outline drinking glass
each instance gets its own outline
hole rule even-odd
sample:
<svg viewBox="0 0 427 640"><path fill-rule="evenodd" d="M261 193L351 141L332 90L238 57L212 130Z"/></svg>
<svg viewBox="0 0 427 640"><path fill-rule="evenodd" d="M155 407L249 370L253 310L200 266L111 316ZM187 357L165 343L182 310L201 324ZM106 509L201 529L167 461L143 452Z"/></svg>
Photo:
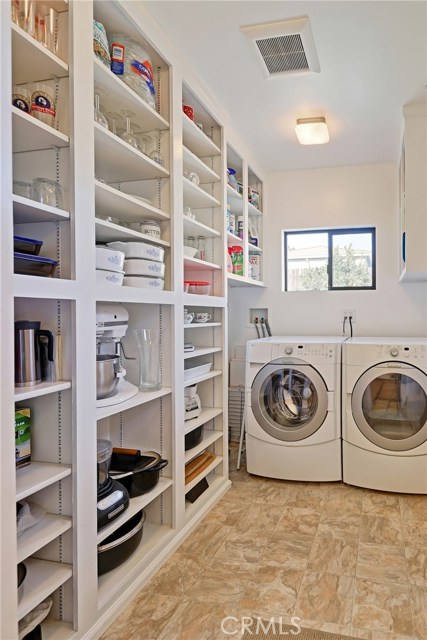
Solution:
<svg viewBox="0 0 427 640"><path fill-rule="evenodd" d="M130 111L124 111L123 113L126 119L126 131L119 137L123 140L128 144L134 148L140 151L140 149L137 141L131 130L131 119L135 114Z"/></svg>
<svg viewBox="0 0 427 640"><path fill-rule="evenodd" d="M95 122L96 122L108 130L109 129L107 120L104 114L101 112L100 107L100 97L99 92L95 94L95 99L94 118Z"/></svg>
<svg viewBox="0 0 427 640"><path fill-rule="evenodd" d="M125 131L120 126L122 123L122 116L119 114L115 112L107 112L106 116L110 126L110 129L114 135L121 136L121 134Z"/></svg>
<svg viewBox="0 0 427 640"><path fill-rule="evenodd" d="M32 94L31 101L31 111L32 115L42 122L52 127L54 126L56 113L55 91L50 84L43 82L37 82L36 87Z"/></svg>
<svg viewBox="0 0 427 640"><path fill-rule="evenodd" d="M57 25L58 15L56 11L52 8L42 5L42 10L39 16L39 35L41 43L53 53L56 54L58 49L57 34Z"/></svg>
<svg viewBox="0 0 427 640"><path fill-rule="evenodd" d="M139 389L150 391L159 390L161 386L160 355L160 349L159 332L151 328L143 329L134 330L138 348L139 370Z"/></svg>

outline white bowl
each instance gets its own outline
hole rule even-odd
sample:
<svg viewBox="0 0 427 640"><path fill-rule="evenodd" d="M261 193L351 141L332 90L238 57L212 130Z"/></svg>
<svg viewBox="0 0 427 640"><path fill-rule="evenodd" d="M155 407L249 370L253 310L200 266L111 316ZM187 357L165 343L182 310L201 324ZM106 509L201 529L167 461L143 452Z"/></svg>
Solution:
<svg viewBox="0 0 427 640"><path fill-rule="evenodd" d="M126 286L131 286L141 288L163 290L164 288L164 280L161 278L157 278L142 276L125 276L123 284Z"/></svg>
<svg viewBox="0 0 427 640"><path fill-rule="evenodd" d="M115 250L107 247L101 246L96 246L96 269L119 272L122 272L124 263L125 255L122 251Z"/></svg>
<svg viewBox="0 0 427 640"><path fill-rule="evenodd" d="M165 273L165 265L162 263L150 260L140 259L126 259L124 262L124 270L126 275L146 276L159 277L163 278Z"/></svg>
<svg viewBox="0 0 427 640"><path fill-rule="evenodd" d="M183 248L184 252L184 255L191 258L195 257L195 256L197 253L198 249L190 246L185 246L185 244Z"/></svg>
<svg viewBox="0 0 427 640"><path fill-rule="evenodd" d="M165 253L163 248L144 242L123 242L118 241L107 243L107 246L116 250L123 251L126 259L143 259L152 260L158 262L163 262Z"/></svg>
<svg viewBox="0 0 427 640"><path fill-rule="evenodd" d="M124 272L120 272L104 270L96 269L96 283L99 284L110 283L108 284L122 285L124 277Z"/></svg>

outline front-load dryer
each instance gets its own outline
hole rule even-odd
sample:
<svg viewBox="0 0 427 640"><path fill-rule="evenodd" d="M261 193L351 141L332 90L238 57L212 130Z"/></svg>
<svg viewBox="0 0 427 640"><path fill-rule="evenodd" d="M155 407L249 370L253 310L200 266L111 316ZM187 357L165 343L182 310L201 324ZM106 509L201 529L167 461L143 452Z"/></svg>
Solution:
<svg viewBox="0 0 427 640"><path fill-rule="evenodd" d="M352 338L343 345L343 481L349 484L383 491L422 494L427 494L427 338Z"/></svg>
<svg viewBox="0 0 427 640"><path fill-rule="evenodd" d="M269 338L249 341L246 350L245 393L246 459L248 473L280 479L303 481L337 481L342 479L340 409L340 387L341 343L347 338L343 337L274 336Z"/></svg>

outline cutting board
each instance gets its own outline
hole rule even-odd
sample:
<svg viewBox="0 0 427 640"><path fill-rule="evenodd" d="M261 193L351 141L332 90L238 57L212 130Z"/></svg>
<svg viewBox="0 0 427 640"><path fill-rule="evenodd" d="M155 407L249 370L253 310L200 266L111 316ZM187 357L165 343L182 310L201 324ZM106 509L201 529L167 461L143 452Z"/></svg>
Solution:
<svg viewBox="0 0 427 640"><path fill-rule="evenodd" d="M201 455L207 456L192 472L187 474L187 468L186 470L185 483L186 485L192 481L196 477L211 464L216 457L215 453L208 453Z"/></svg>
<svg viewBox="0 0 427 640"><path fill-rule="evenodd" d="M192 473L202 464L209 458L209 452L204 452L194 458L185 465L185 477Z"/></svg>

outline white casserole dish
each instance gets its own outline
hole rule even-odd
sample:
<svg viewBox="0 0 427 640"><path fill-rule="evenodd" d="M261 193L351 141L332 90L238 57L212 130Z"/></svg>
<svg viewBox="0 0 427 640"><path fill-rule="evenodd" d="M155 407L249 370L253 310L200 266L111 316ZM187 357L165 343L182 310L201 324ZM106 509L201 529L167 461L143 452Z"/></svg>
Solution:
<svg viewBox="0 0 427 640"><path fill-rule="evenodd" d="M158 262L164 262L164 249L148 243L142 242L123 242L117 241L115 242L107 243L107 246L115 250L123 251L126 259L141 259L152 260Z"/></svg>
<svg viewBox="0 0 427 640"><path fill-rule="evenodd" d="M151 289L164 290L164 280L161 278L150 277L144 276L125 276L123 284L126 286L131 286L140 288Z"/></svg>
<svg viewBox="0 0 427 640"><path fill-rule="evenodd" d="M108 247L100 246L96 246L96 269L112 271L118 272L122 272L123 270L125 255L122 251L115 250Z"/></svg>
<svg viewBox="0 0 427 640"><path fill-rule="evenodd" d="M155 277L159 277L163 278L165 273L165 266L163 263L157 262L151 260L139 259L126 259L124 262L124 270L126 275L147 276Z"/></svg>
<svg viewBox="0 0 427 640"><path fill-rule="evenodd" d="M107 283L112 284L119 285L119 286L123 284L124 272L120 272L104 270L96 269L96 284L103 284Z"/></svg>
<svg viewBox="0 0 427 640"><path fill-rule="evenodd" d="M192 379L192 378L200 376L210 372L210 371L212 367L212 363L207 363L201 365L189 368L184 370L184 380Z"/></svg>

